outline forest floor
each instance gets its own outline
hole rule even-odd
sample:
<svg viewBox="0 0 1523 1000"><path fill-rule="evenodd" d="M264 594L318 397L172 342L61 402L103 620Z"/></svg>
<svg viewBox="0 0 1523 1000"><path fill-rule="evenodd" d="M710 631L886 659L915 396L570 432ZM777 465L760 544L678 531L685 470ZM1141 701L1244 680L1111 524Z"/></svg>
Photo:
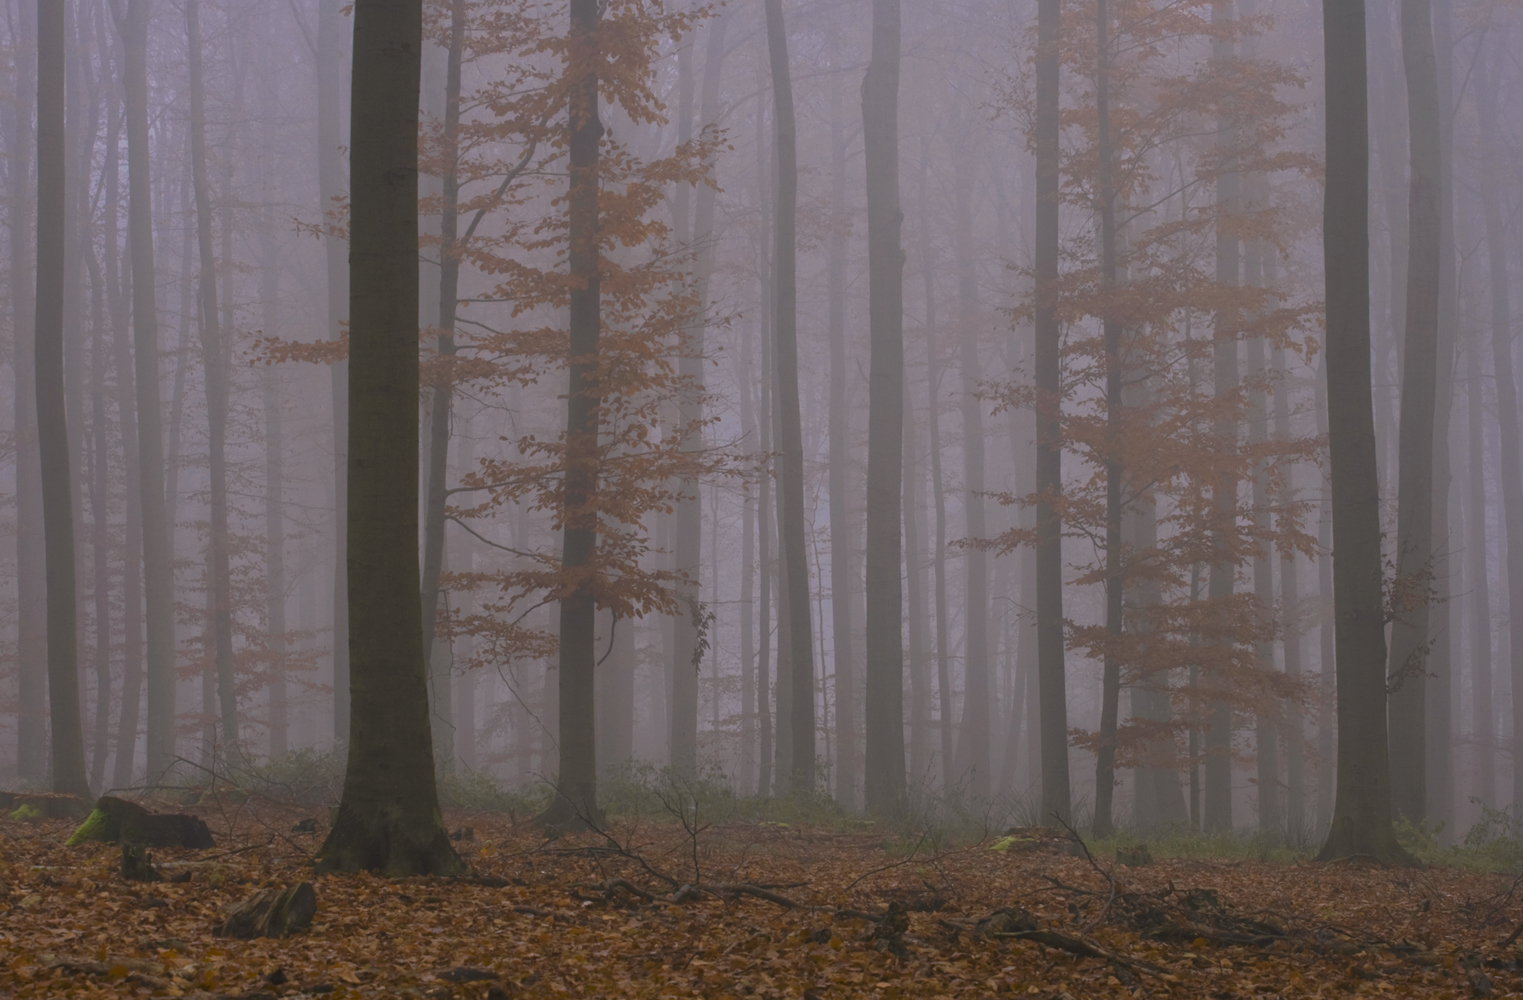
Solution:
<svg viewBox="0 0 1523 1000"><path fill-rule="evenodd" d="M1453 997L1523 995L1523 879L1447 868L1389 869L1365 861L1331 864L1162 859L1133 867L1086 855L1065 831L1022 830L948 847L856 827L748 823L709 825L696 834L676 820L612 821L606 835L575 833L548 840L532 825L499 814L446 812L472 876L461 879L312 876L309 860L321 842L322 813L248 804L199 811L218 839L215 850L153 852L166 882L127 882L120 877L121 848L108 845L62 846L75 824L60 820L0 823L0 996L256 998L456 997L462 1000L621 997L901 998L924 997L1162 998ZM238 941L212 935L224 912L265 885L314 883L318 910L310 929L291 938Z"/></svg>

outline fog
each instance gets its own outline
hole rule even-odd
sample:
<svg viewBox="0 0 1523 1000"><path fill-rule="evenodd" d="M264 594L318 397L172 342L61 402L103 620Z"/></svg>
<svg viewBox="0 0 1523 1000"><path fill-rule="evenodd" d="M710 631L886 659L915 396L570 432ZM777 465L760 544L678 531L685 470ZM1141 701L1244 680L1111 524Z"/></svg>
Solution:
<svg viewBox="0 0 1523 1000"><path fill-rule="evenodd" d="M7 0L0 65L4 254L0 338L0 782L73 791L58 769L78 745L89 791L239 780L342 759L370 706L426 700L434 769L446 798L481 784L595 811L599 794L663 773L759 796L828 796L849 812L952 808L1032 825L1055 813L1096 828L1256 829L1299 845L1322 838L1332 822L1339 760L1339 712L1333 535L1340 434L1370 437L1341 415L1370 391L1371 520L1386 693L1363 707L1389 741L1395 812L1462 832L1489 809L1523 801L1523 483L1510 290L1519 269L1515 10L1472 0L1368 4L1368 136L1332 136L1368 158L1368 376L1341 378L1332 239L1336 180L1320 5L1262 0L827 0L587 3L531 0L425 0L419 82L416 290L359 268L389 232L350 171L382 160L386 106L353 59L356 10L338 0L65 0L61 67L32 0ZM399 302L417 305L416 447L380 407L413 406L407 368L361 354ZM370 508L382 461L417 475ZM400 564L421 581L376 604ZM386 182L412 196L405 157ZM366 672L392 654L403 673Z"/></svg>

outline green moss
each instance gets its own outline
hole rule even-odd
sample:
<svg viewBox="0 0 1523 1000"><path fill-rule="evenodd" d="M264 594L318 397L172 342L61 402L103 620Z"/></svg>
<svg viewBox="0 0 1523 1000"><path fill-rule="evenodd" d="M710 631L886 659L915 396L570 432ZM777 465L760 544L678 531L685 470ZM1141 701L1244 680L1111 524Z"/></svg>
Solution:
<svg viewBox="0 0 1523 1000"><path fill-rule="evenodd" d="M100 809L94 809L86 819L66 841L65 846L73 847L88 842L110 842L116 839L115 825L109 816Z"/></svg>
<svg viewBox="0 0 1523 1000"><path fill-rule="evenodd" d="M24 803L10 813L9 817L12 821L30 823L36 822L43 817L43 813L34 803Z"/></svg>

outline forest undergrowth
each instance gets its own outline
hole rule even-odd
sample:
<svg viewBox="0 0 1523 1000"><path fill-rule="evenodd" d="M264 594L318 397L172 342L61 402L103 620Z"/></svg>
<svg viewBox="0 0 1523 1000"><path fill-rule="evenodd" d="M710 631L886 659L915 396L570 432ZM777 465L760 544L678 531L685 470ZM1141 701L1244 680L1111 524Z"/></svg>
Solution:
<svg viewBox="0 0 1523 1000"><path fill-rule="evenodd" d="M233 790L146 799L155 809L191 811L206 821L218 842L214 849L152 851L162 882L124 881L119 845L63 846L77 822L46 818L24 805L0 821L0 996L256 998L454 997L463 1000L581 997L851 997L1236 998L1509 996L1523 990L1523 878L1493 864L1394 869L1359 860L1333 865L1229 856L1260 850L1247 838L1209 858L1209 842L1180 835L1086 843L1067 829L891 830L848 817L811 816L801 804L793 821L764 819L706 798L630 783L642 811L614 812L596 829L546 833L515 811L445 808L445 818L471 873L462 879L314 876L310 864L326 830L327 809ZM213 936L228 910L264 887L313 884L318 908L310 928L289 938L242 941ZM1505 818L1492 817L1481 854L1496 860ZM1438 848L1436 860L1476 860L1475 847Z"/></svg>

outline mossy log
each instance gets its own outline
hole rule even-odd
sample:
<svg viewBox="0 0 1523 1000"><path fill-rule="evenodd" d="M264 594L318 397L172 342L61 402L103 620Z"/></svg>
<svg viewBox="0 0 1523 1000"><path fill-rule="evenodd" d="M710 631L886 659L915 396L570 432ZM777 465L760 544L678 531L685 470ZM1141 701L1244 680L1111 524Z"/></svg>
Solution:
<svg viewBox="0 0 1523 1000"><path fill-rule="evenodd" d="M0 791L0 811L9 814L14 810L29 806L36 810L41 817L52 819L82 819L90 812L90 804L78 796L60 793Z"/></svg>
<svg viewBox="0 0 1523 1000"><path fill-rule="evenodd" d="M287 937L305 930L310 924L316 912L315 891L309 881L290 887L273 886L262 890L234 908L214 933L218 936L247 940L262 937Z"/></svg>
<svg viewBox="0 0 1523 1000"><path fill-rule="evenodd" d="M67 847L89 842L117 843L128 842L153 847L176 847L203 849L216 847L206 823L198 817L184 814L153 814L139 804L107 795L98 800L93 811L66 842Z"/></svg>

